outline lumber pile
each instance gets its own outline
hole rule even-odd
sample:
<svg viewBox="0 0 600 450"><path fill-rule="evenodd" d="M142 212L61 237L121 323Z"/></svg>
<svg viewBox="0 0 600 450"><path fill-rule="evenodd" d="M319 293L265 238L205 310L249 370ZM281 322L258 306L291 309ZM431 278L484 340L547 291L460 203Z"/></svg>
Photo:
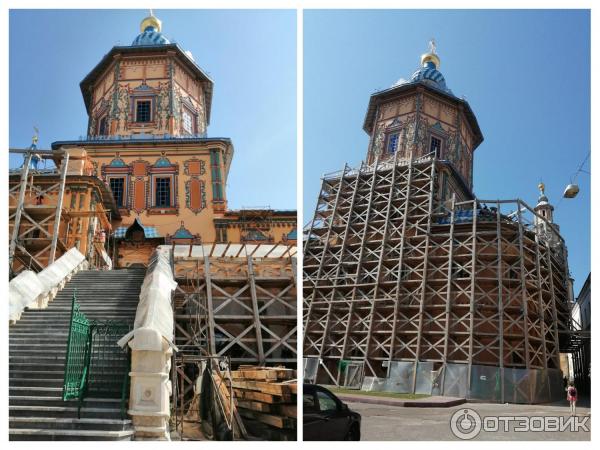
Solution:
<svg viewBox="0 0 600 450"><path fill-rule="evenodd" d="M231 381L237 409L245 424L248 432L259 438L270 440L296 440L297 412L297 389L296 370L280 367L271 367L249 366L242 365L236 370L231 372Z"/></svg>

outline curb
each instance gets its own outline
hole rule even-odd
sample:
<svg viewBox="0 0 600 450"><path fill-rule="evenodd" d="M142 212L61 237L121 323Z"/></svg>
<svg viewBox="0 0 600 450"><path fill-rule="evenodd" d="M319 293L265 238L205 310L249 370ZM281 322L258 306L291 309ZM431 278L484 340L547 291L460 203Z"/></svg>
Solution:
<svg viewBox="0 0 600 450"><path fill-rule="evenodd" d="M342 400L347 402L351 402L382 405L400 407L429 408L446 408L460 405L461 404L466 403L466 399L454 399L443 402L433 402L409 400L405 401L371 397L365 396L348 396L341 394L336 394L337 397Z"/></svg>

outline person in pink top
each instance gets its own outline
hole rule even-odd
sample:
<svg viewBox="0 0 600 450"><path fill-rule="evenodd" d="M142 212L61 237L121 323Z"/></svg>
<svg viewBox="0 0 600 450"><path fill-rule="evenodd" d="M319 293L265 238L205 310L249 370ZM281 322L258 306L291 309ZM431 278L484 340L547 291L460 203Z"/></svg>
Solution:
<svg viewBox="0 0 600 450"><path fill-rule="evenodd" d="M566 389L567 393L567 399L570 403L570 407L571 415L574 416L576 415L577 390L574 385L573 381L570 381L569 384Z"/></svg>

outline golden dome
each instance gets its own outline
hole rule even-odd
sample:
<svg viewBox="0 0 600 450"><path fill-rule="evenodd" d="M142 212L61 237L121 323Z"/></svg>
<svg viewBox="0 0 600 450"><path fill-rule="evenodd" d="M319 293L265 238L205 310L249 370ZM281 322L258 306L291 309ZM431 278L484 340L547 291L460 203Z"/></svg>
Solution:
<svg viewBox="0 0 600 450"><path fill-rule="evenodd" d="M545 188L545 184L541 182L541 183L538 184L538 189L542 192L544 192Z"/></svg>
<svg viewBox="0 0 600 450"><path fill-rule="evenodd" d="M423 66L428 62L433 62L437 70L438 69L440 68L440 61L439 57L435 54L431 53L426 53L421 56L421 65Z"/></svg>
<svg viewBox="0 0 600 450"><path fill-rule="evenodd" d="M142 34L146 29L148 27L154 27L157 32L161 32L162 22L158 18L154 16L152 12L151 11L150 15L143 19L141 23L140 27Z"/></svg>

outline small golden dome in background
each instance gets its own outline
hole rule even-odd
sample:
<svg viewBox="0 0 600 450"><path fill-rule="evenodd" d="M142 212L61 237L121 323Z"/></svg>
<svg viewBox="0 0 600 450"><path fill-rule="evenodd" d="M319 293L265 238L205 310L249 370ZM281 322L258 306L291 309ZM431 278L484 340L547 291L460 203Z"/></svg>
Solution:
<svg viewBox="0 0 600 450"><path fill-rule="evenodd" d="M538 184L538 189L542 192L544 192L545 188L545 184L541 182L541 183Z"/></svg>
<svg viewBox="0 0 600 450"><path fill-rule="evenodd" d="M157 32L161 32L162 22L158 18L154 16L152 11L151 9L150 14L150 15L143 19L141 23L140 27L142 34L146 29L148 27L154 27Z"/></svg>

